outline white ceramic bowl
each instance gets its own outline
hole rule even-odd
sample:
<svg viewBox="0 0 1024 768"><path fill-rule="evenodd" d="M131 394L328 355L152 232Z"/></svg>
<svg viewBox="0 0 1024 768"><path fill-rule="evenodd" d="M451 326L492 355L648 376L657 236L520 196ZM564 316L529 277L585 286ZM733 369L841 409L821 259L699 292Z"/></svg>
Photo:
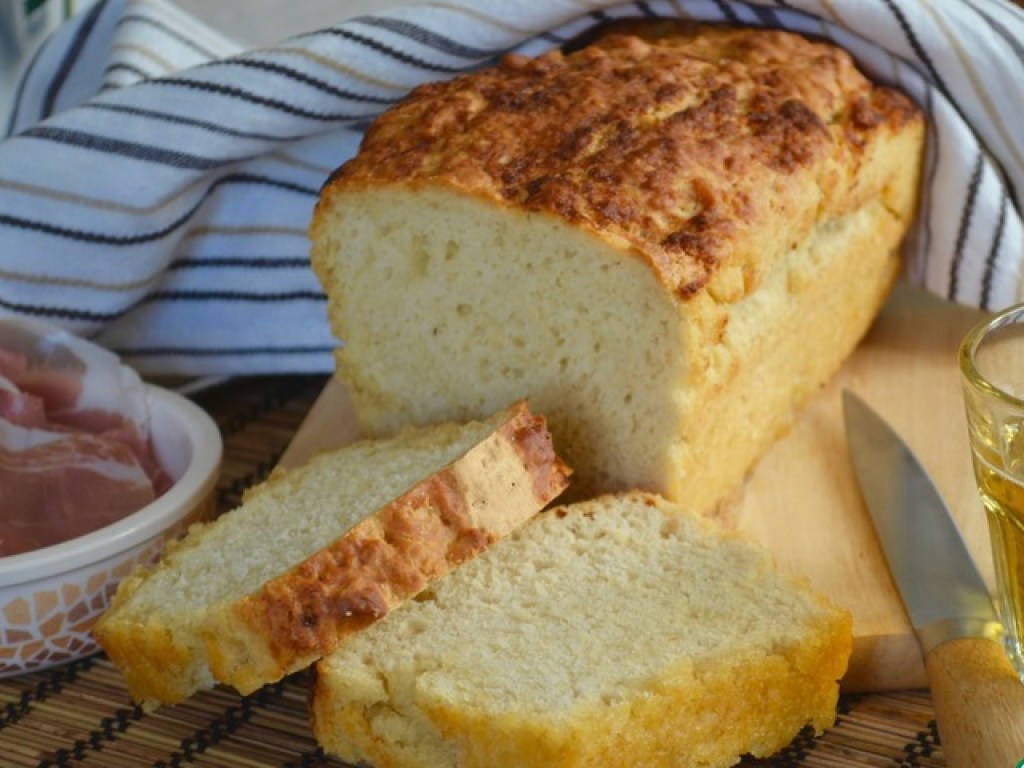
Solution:
<svg viewBox="0 0 1024 768"><path fill-rule="evenodd" d="M0 679L81 658L98 650L89 630L106 607L119 582L138 566L152 562L168 541L184 532L190 524L212 514L223 443L217 426L201 408L175 393L148 384L146 394L150 411L152 440L157 460L175 482L165 493L144 508L111 525L63 543L0 559Z"/></svg>

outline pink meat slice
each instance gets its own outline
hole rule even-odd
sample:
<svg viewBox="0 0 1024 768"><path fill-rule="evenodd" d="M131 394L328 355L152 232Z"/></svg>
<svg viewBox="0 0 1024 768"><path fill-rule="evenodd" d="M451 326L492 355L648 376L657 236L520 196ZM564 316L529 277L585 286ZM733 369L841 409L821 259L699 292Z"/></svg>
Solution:
<svg viewBox="0 0 1024 768"><path fill-rule="evenodd" d="M0 322L0 556L18 554L89 533L118 520L148 504L172 484L156 460L150 446L144 387L134 372L122 366L114 355L62 333L33 323Z"/></svg>
<svg viewBox="0 0 1024 768"><path fill-rule="evenodd" d="M11 555L54 544L94 531L118 520L150 503L156 496L153 484L128 447L122 442L86 433L58 433L7 425L0 421L0 509L4 510L0 539L0 554Z"/></svg>

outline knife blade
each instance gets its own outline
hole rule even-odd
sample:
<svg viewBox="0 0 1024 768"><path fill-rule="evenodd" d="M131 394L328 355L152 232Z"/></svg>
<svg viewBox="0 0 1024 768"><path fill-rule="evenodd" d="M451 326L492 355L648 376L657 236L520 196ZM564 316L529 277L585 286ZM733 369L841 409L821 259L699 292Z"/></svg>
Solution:
<svg viewBox="0 0 1024 768"><path fill-rule="evenodd" d="M869 513L895 583L924 656L944 756L951 768L1015 768L1024 758L1024 689L1001 644L1002 630L989 593L938 490L914 454L895 431L857 395L844 390L843 407L849 453Z"/></svg>

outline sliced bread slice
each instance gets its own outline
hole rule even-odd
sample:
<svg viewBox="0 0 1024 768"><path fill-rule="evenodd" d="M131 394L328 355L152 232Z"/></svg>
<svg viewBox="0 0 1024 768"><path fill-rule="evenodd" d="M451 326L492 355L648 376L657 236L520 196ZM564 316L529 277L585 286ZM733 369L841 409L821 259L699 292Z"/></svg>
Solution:
<svg viewBox="0 0 1024 768"><path fill-rule="evenodd" d="M366 761L378 768L495 768L617 766L713 768L735 764L744 753L766 756L785 746L808 723L818 732L834 722L839 679L845 672L851 648L851 618L805 585L777 572L765 551L736 535L726 534L658 497L633 492L550 509L319 663L311 706L315 736L326 750L350 762Z"/></svg>
<svg viewBox="0 0 1024 768"><path fill-rule="evenodd" d="M278 472L245 495L241 506L207 525L196 527L153 568L126 579L94 631L96 638L124 674L133 697L147 707L179 701L218 680L246 693L306 666L458 564L472 558L540 510L567 485L568 468L555 455L543 417L532 414L523 401L483 422L447 424L407 431L392 439L360 442L319 456L301 468Z"/></svg>

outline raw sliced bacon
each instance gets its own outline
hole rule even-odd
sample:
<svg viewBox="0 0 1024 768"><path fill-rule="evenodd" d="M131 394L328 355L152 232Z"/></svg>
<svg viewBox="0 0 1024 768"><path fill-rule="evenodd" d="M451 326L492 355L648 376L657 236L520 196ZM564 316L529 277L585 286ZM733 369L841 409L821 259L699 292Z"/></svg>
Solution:
<svg viewBox="0 0 1024 768"><path fill-rule="evenodd" d="M156 497L153 484L128 447L123 442L81 432L52 432L7 424L0 420L0 508L13 511L3 520L10 542L0 541L0 552L9 555L62 542L74 536L83 535L112 523L150 503Z"/></svg>
<svg viewBox="0 0 1024 768"><path fill-rule="evenodd" d="M63 332L29 320L0 320L0 556L16 554L61 542L99 529L145 506L169 487L171 482L154 457L150 446L144 385L135 372L121 365L116 356Z"/></svg>
<svg viewBox="0 0 1024 768"><path fill-rule="evenodd" d="M34 427L38 428L46 426L47 421L44 401L39 397L20 391L4 379L0 377L0 418L14 424L28 428Z"/></svg>

